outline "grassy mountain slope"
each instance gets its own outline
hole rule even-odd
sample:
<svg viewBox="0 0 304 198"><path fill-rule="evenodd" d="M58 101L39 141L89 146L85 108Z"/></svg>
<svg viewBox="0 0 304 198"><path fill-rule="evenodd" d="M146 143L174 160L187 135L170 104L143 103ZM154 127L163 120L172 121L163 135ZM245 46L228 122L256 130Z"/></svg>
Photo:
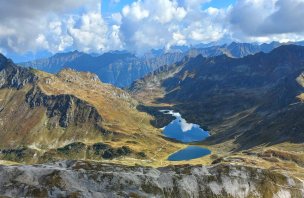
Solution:
<svg viewBox="0 0 304 198"><path fill-rule="evenodd" d="M153 117L136 109L137 103L128 93L111 85L100 82L97 76L93 74L78 72L68 69L62 71L55 75L36 70L18 67L1 55L0 74L1 78L0 89L0 117L1 135L0 146L1 152L0 157L5 160L30 162L45 161L64 158L79 159L92 159L99 160L108 159L125 158L126 163L139 162L153 163L157 159L165 159L168 154L183 146L168 142L160 136L161 131L150 124ZM157 152L163 145L167 145L163 152Z"/></svg>

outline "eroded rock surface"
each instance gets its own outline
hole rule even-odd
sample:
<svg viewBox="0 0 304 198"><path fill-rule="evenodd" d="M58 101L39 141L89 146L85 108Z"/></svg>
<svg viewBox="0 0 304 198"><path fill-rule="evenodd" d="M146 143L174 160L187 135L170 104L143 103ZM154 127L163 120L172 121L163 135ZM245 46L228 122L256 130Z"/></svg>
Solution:
<svg viewBox="0 0 304 198"><path fill-rule="evenodd" d="M79 161L61 161L52 164L25 166L0 166L0 195L11 197L68 197L72 196L77 197L304 197L304 191L303 181L289 176L278 173L256 168L227 165L222 164L208 167L202 166L173 166L158 168L142 167L138 166L134 167L130 167L121 165L107 164Z"/></svg>

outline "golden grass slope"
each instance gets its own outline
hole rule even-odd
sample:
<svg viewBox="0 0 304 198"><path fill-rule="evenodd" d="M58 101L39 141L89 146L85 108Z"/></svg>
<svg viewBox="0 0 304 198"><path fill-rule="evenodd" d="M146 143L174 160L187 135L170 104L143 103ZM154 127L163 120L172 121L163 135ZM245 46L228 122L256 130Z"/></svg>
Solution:
<svg viewBox="0 0 304 198"><path fill-rule="evenodd" d="M138 163L159 164L158 160L165 160L169 154L185 146L179 144L170 142L162 138L160 129L153 127L150 123L153 117L144 112L140 112L136 109L137 103L128 93L111 85L100 82L96 75L82 72L78 72L68 69L66 69L55 75L35 70L33 71L38 78L38 82L33 85L29 84L19 90L13 89L0 89L0 121L0 133L1 137L0 141L1 149L12 149L24 146L33 150L39 155L41 155L51 149L55 149L74 142L82 142L88 145L101 142L108 144L115 148L123 146L127 146L136 152L144 152L147 156L146 161L125 158L117 160L125 164ZM100 131L93 128L90 122L81 126L75 126L71 125L65 128L59 126L53 127L48 127L53 121L46 114L46 108L41 106L30 108L26 101L26 94L36 85L43 93L50 96L65 95L72 95L96 108L102 119L102 128L113 133L105 137Z"/></svg>

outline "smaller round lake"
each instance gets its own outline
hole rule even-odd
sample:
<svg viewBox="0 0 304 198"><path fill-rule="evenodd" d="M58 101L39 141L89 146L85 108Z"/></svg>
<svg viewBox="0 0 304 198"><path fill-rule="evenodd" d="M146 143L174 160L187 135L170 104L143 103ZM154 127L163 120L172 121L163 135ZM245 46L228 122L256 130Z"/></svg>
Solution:
<svg viewBox="0 0 304 198"><path fill-rule="evenodd" d="M195 124L189 123L184 119L182 118L180 113L177 113L171 110L161 110L162 113L167 114L173 115L176 119L163 128L163 133L166 137L179 141L183 143L189 143L194 142L201 141L205 139L209 136L209 133L201 128L200 127L199 125ZM186 148L176 152L169 156L168 159L170 161L178 161L189 160L198 158L211 154L211 151L205 148L204 148L197 146L188 146Z"/></svg>
<svg viewBox="0 0 304 198"><path fill-rule="evenodd" d="M211 151L205 148L200 147L196 146L188 146L188 147L170 155L168 158L169 161L178 161L189 160L198 158L211 154Z"/></svg>

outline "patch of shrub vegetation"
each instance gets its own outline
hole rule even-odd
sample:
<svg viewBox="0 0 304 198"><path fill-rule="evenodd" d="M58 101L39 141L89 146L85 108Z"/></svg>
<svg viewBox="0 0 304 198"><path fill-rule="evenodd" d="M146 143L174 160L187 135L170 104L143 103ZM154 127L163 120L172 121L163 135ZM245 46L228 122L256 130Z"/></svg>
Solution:
<svg viewBox="0 0 304 198"><path fill-rule="evenodd" d="M94 154L96 155L100 155L106 150L110 148L110 146L106 144L102 143L97 143L93 145L92 144L93 151L94 149Z"/></svg>
<svg viewBox="0 0 304 198"><path fill-rule="evenodd" d="M10 161L18 162L22 162L30 160L32 160L35 153L34 151L25 147L18 147L20 148L16 148L2 149L0 151L0 159Z"/></svg>
<svg viewBox="0 0 304 198"><path fill-rule="evenodd" d="M112 159L117 157L130 155L132 152L132 151L129 147L125 146L123 146L119 148L112 148L105 150L103 154L102 155L103 158L106 159Z"/></svg>
<svg viewBox="0 0 304 198"><path fill-rule="evenodd" d="M60 148L57 148L57 151L64 154L70 154L71 152L75 152L77 153L85 149L86 145L83 143L79 142L76 142L72 143Z"/></svg>
<svg viewBox="0 0 304 198"><path fill-rule="evenodd" d="M138 156L142 158L146 158L147 157L145 153L146 152L138 152L137 155Z"/></svg>

